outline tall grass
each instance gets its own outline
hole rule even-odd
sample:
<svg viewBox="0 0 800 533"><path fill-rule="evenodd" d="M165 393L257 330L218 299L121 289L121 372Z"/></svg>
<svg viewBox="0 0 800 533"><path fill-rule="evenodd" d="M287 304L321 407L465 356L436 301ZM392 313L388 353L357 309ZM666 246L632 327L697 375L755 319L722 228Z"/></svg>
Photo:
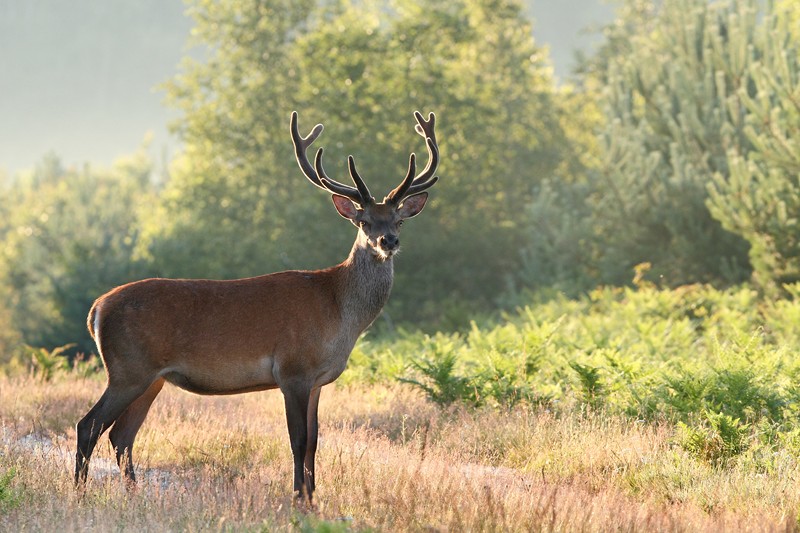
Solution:
<svg viewBox="0 0 800 533"><path fill-rule="evenodd" d="M797 428L798 308L792 301L763 302L745 288L722 292L699 286L674 291L601 289L582 300L555 299L529 306L495 325L473 328L464 334L426 336L409 332L391 340L363 339L339 385L327 387L322 393L317 505L313 510L294 508L291 499L291 460L281 398L278 392L203 398L167 387L156 401L136 444L135 455L140 482L138 492L126 494L105 436L92 460L88 490L79 498L71 484L75 423L103 391L102 378L77 369L56 371L45 380L35 371L0 378L0 530L335 531L646 531L797 531L800 505L800 432Z"/></svg>
<svg viewBox="0 0 800 533"><path fill-rule="evenodd" d="M126 495L107 440L103 439L91 466L91 481L82 500L73 490L71 476L75 434L71 427L102 389L100 380L61 378L50 382L20 377L2 379L2 444L0 450L0 530L39 530L219 530L396 531L665 530L690 531L795 529L799 502L797 457L787 454L773 460L774 470L767 472L739 462L720 469L675 444L675 430L669 423L643 423L624 417L589 412L565 414L519 406L511 410L438 408L418 393L405 387L380 385L331 388L323 392L318 507L310 512L291 507L291 462L279 394L263 393L224 398L201 398L169 388L159 397L139 439L136 456L140 481L139 491Z"/></svg>

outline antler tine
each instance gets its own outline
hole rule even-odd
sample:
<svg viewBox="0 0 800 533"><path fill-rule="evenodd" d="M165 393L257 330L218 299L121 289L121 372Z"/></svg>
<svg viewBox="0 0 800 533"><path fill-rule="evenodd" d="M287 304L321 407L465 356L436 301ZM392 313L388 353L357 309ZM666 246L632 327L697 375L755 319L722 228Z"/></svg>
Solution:
<svg viewBox="0 0 800 533"><path fill-rule="evenodd" d="M439 180L439 176L434 176L423 183L416 183L409 188L406 192L405 197L414 196L412 195L417 194L431 187Z"/></svg>
<svg viewBox="0 0 800 533"><path fill-rule="evenodd" d="M345 196L359 203L364 201L359 190L340 183L327 176L321 164L322 148L317 151L314 166L309 162L306 152L309 146L317 139L324 129L323 124L317 124L306 137L302 137L299 132L297 111L293 111L291 115L290 124L291 135L295 151L296 159L304 175L315 185L329 192Z"/></svg>
<svg viewBox="0 0 800 533"><path fill-rule="evenodd" d="M433 113L430 113L428 122L425 120L419 112L414 112L418 122L415 128L417 132L426 137L426 145L428 149L429 160L423 171L412 180L407 176L402 183L387 196L386 200L396 204L400 203L404 198L423 191L430 187L438 181L438 177L433 176L438 167L439 155L438 147L436 143L434 130L435 120Z"/></svg>
<svg viewBox="0 0 800 533"><path fill-rule="evenodd" d="M402 182L386 196L385 201L393 202L397 203L396 199L400 199L404 197L414 181L414 177L416 166L416 158L415 153L411 153L409 161L409 168L406 176Z"/></svg>
<svg viewBox="0 0 800 533"><path fill-rule="evenodd" d="M428 162L425 168L414 180L410 188L406 192L406 196L418 193L430 187L438 181L438 177L434 176L438 167L439 159L439 152L435 132L435 114L430 111L427 122L419 111L415 111L414 115L417 122L415 129L419 134L426 138L426 145L428 150L429 158Z"/></svg>
<svg viewBox="0 0 800 533"><path fill-rule="evenodd" d="M323 188L330 192L344 196L362 205L366 202L358 189L343 184L328 177L322 165L323 148L319 148L316 153L314 167L319 178Z"/></svg>
<svg viewBox="0 0 800 533"><path fill-rule="evenodd" d="M357 172L353 156L349 154L348 159L348 166L350 175L357 188L358 191L365 202L372 203L374 200L366 184Z"/></svg>
<svg viewBox="0 0 800 533"><path fill-rule="evenodd" d="M421 182L430 178L437 170L439 159L439 154L438 147L434 138L428 136L426 139L426 144L428 149L429 159L425 169L414 179L414 183Z"/></svg>
<svg viewBox="0 0 800 533"><path fill-rule="evenodd" d="M427 122L419 111L415 111L414 116L418 123L415 127L416 132L425 138L432 138L436 144L435 130L435 115L433 112L429 113Z"/></svg>
<svg viewBox="0 0 800 533"><path fill-rule="evenodd" d="M298 114L294 110L291 115L290 124L291 135L295 151L296 159L304 175L314 184L319 187L324 188L320 181L318 176L313 167L308 160L306 153L307 148L317 139L322 132L324 128L322 124L317 124L306 137L302 137L299 132L298 125Z"/></svg>

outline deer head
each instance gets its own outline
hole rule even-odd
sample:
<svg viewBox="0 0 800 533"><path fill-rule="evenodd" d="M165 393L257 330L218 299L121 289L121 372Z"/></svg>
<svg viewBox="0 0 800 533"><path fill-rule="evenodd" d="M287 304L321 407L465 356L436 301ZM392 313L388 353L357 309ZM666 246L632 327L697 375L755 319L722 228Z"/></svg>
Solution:
<svg viewBox="0 0 800 533"><path fill-rule="evenodd" d="M407 174L400 184L387 195L382 202L377 202L356 169L353 156L348 156L348 167L350 176L355 186L346 185L330 178L322 166L323 148L317 150L313 166L308 159L306 150L324 130L322 124L317 124L305 138L299 135L296 111L291 114L291 132L297 161L305 176L315 185L332 194L333 203L339 214L353 223L359 230L357 241L369 249L378 260L385 260L392 257L399 249L399 231L403 221L420 213L426 204L428 193L424 192L439 180L435 174L438 164L438 148L435 135L435 115L430 113L427 121L418 111L414 113L417 123L415 130L426 139L429 158L424 170L416 175L416 157L413 152L410 156Z"/></svg>

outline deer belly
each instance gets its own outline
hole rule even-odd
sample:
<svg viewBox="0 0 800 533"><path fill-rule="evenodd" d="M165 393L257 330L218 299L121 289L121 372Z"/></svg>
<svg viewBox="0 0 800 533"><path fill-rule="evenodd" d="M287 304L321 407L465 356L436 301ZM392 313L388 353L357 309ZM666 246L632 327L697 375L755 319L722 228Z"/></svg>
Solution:
<svg viewBox="0 0 800 533"><path fill-rule="evenodd" d="M278 387L273 375L273 358L269 355L249 362L233 361L222 361L218 363L202 365L176 365L163 371L162 376L169 382L183 389L197 394L222 395L272 389Z"/></svg>

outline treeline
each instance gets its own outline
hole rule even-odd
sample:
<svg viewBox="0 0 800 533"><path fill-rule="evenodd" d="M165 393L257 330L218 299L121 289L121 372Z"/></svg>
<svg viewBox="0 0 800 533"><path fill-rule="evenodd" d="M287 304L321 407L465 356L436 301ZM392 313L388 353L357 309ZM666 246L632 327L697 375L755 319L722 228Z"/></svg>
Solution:
<svg viewBox="0 0 800 533"><path fill-rule="evenodd" d="M383 322L433 329L457 329L478 313L521 302L520 293L551 287L572 295L601 284L628 284L637 264L652 264L638 272L667 287L698 281L726 285L750 279L766 294L779 295L785 284L800 281L799 189L800 161L800 7L793 2L675 0L664 4L630 0L620 7L618 20L604 30L604 44L582 64L569 87L555 85L545 51L532 41L530 25L516 2L505 0L410 1L357 3L274 0L197 0L189 4L202 59L186 58L174 79L166 83L169 104L182 112L177 124L185 149L169 166L169 177L161 184L151 180L153 164L142 151L109 169L65 169L50 155L29 175L15 178L0 191L0 353L8 354L21 344L50 347L75 342L80 352L93 349L83 323L92 299L117 284L148 276L232 278L291 268L319 268L340 261L350 249L354 228L340 220L323 194L306 182L295 165L288 129L289 113L298 109L303 131L322 121L327 128L317 144L325 147L328 172L345 180L345 156L351 152L376 195L393 187L403 177L409 151L425 152L413 128L412 110L436 112L442 160L440 178L427 211L404 228L404 250L397 260L397 285Z"/></svg>

